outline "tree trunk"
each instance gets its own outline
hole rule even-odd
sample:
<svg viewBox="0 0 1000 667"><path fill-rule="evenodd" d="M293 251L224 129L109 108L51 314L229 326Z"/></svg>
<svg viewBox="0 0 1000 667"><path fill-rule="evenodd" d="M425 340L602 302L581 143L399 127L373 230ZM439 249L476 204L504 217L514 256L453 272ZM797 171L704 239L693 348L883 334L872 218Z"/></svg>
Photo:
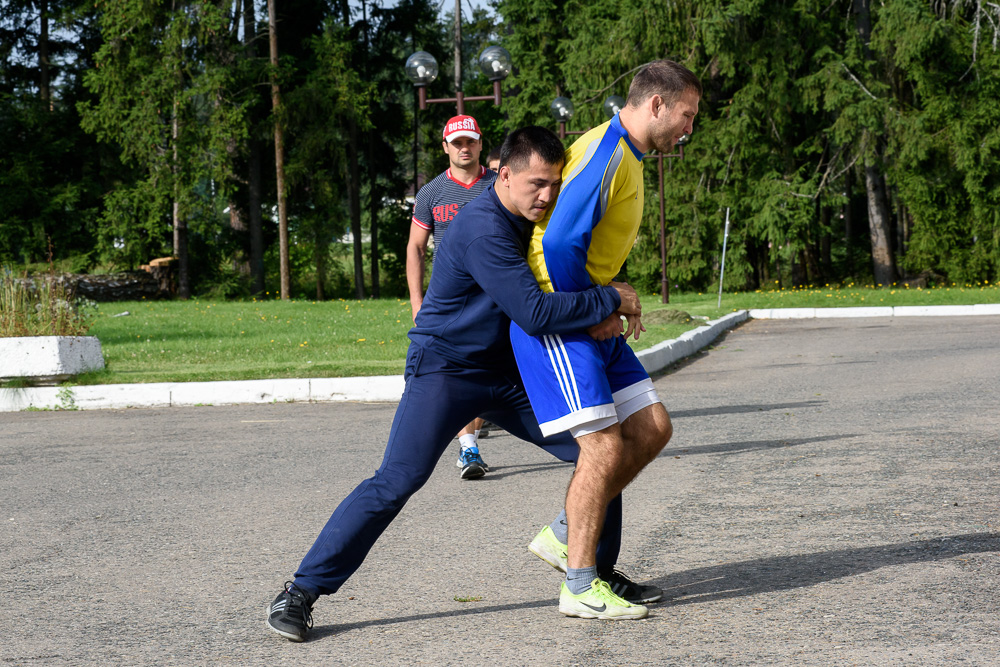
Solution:
<svg viewBox="0 0 1000 667"><path fill-rule="evenodd" d="M352 116L348 120L348 162L347 169L348 193L350 224L353 240L355 295L359 300L364 298L363 246L360 213L358 148L358 133L357 124Z"/></svg>
<svg viewBox="0 0 1000 667"><path fill-rule="evenodd" d="M869 228L871 242L873 265L873 271L876 284L881 285L891 285L896 279L896 270L890 246L890 215L886 198L885 187L881 172L872 164L865 163L865 180L868 206Z"/></svg>
<svg viewBox="0 0 1000 667"><path fill-rule="evenodd" d="M380 286L379 263L380 256L378 236L379 229L378 222L378 217L381 201L380 189L378 185L378 177L375 169L374 158L374 148L375 138L373 129L369 129L366 133L367 155L367 175L369 186L369 207L371 282L371 295L374 299L380 298ZM365 74L370 81L369 58L370 54L369 35L369 28L367 12L367 3L363 0L362 5L364 24Z"/></svg>
<svg viewBox="0 0 1000 667"><path fill-rule="evenodd" d="M263 255L264 251L263 228L261 209L262 150L260 141L251 136L248 147L248 228L250 252L250 272L252 285L251 289L253 294L258 295L264 293L264 276ZM247 59L256 58L256 22L254 2L247 0L243 5L243 37Z"/></svg>
<svg viewBox="0 0 1000 667"><path fill-rule="evenodd" d="M833 276L832 250L831 217L832 213L831 208L827 206L823 206L821 210L821 221L820 260L824 279Z"/></svg>
<svg viewBox="0 0 1000 667"><path fill-rule="evenodd" d="M347 120L348 126L347 165L346 182L347 180L350 223L353 240L355 295L357 299L364 299L363 251L360 214L359 173L359 134L355 118L349 114ZM344 28L350 28L351 24L350 5L346 0L341 0L340 7Z"/></svg>
<svg viewBox="0 0 1000 667"><path fill-rule="evenodd" d="M808 244L803 252L803 257L806 264L807 283L812 284L819 284L825 282L820 267L818 259L818 254L816 246L810 243Z"/></svg>
<svg viewBox="0 0 1000 667"><path fill-rule="evenodd" d="M232 257L232 269L244 279L250 276L250 270L248 224L248 212L245 203L244 180L238 176L238 166L246 147L246 141L230 136L226 141L226 152L231 169L226 179L229 183L227 201L230 219L230 228L237 243L237 248ZM233 44L238 39L239 25L244 19L243 14L244 9L240 0L236 0L233 10L233 21L226 39L218 35L214 39L214 51L218 62L229 68L233 67L236 56ZM215 105L217 110L223 106L223 93L220 88L216 93Z"/></svg>
<svg viewBox="0 0 1000 667"><path fill-rule="evenodd" d="M381 202L381 192L378 184L373 162L373 148L374 140L373 133L368 131L368 163L369 197L370 241L371 279L371 296L376 299L380 298L380 279L379 268L380 252L378 238L379 227L378 218Z"/></svg>
<svg viewBox="0 0 1000 667"><path fill-rule="evenodd" d="M228 193L227 200L229 215L230 228L237 242L237 248L232 258L232 269L244 278L250 275L247 211L243 205L243 190L239 178L235 172L242 150L240 143L234 138L230 137L226 142L226 150L229 162L232 166L232 172L227 176L231 186L227 188ZM220 108L223 103L221 91L217 91L215 105Z"/></svg>
<svg viewBox="0 0 1000 667"><path fill-rule="evenodd" d="M880 168L882 152L876 139L873 146L865 160L864 169L868 211L874 279L877 285L887 285L895 282L896 274L891 247L891 222L883 175ZM870 0L854 0L853 7L856 19L856 29L862 42L863 54L870 74L873 70L874 59L869 46L872 32L870 8Z"/></svg>
<svg viewBox="0 0 1000 667"><path fill-rule="evenodd" d="M250 276L250 261L248 255L248 226L247 213L243 210L238 196L239 192L235 192L227 199L230 213L230 227L237 241L237 250L232 259L232 266L234 271L245 278Z"/></svg>
<svg viewBox="0 0 1000 667"><path fill-rule="evenodd" d="M252 285L252 293L259 295L264 292L264 266L263 259L264 251L263 228L261 205L262 172L261 147L260 142L255 139L250 139L248 167L249 171L248 192L249 219L250 255L250 269Z"/></svg>
<svg viewBox="0 0 1000 667"><path fill-rule="evenodd" d="M289 246L284 160L284 139L281 112L280 87L277 80L278 68L278 51L275 0L268 0L269 36L271 73L271 86L272 108L274 116L275 163L276 173L276 183L279 223L280 294L282 300L290 300L290 279Z"/></svg>
<svg viewBox="0 0 1000 667"><path fill-rule="evenodd" d="M318 224L314 226L314 259L316 270L316 301L325 301L325 292L324 287L327 274L327 262L329 241L326 237L326 225Z"/></svg>
<svg viewBox="0 0 1000 667"><path fill-rule="evenodd" d="M39 59L39 86L40 98L46 111L52 111L50 80L49 43L49 27L48 0L41 0L40 5Z"/></svg>
<svg viewBox="0 0 1000 667"><path fill-rule="evenodd" d="M854 231L853 206L854 171L850 169L845 173L844 188L846 201L842 209L843 229L843 242L845 249L845 269L849 275L854 273L853 251L852 247Z"/></svg>
<svg viewBox="0 0 1000 667"><path fill-rule="evenodd" d="M173 235L173 253L178 259L178 296L183 299L190 298L190 290L188 244L186 221L180 204L181 192L179 181L180 176L179 163L179 139L180 135L179 104L175 96L171 129L172 149L173 198L172 211Z"/></svg>
<svg viewBox="0 0 1000 667"><path fill-rule="evenodd" d="M793 252L790 262L791 274L792 287L800 287L806 284L806 275L805 254L802 249L797 252Z"/></svg>

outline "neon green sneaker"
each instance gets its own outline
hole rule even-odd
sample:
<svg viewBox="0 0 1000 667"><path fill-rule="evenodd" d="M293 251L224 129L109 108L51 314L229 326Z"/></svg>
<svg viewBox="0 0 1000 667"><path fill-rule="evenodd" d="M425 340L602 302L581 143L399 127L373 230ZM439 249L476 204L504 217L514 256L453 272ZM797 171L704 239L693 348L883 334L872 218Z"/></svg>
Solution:
<svg viewBox="0 0 1000 667"><path fill-rule="evenodd" d="M556 569L565 573L567 566L567 545L560 542L556 537L550 526L545 526L534 538L528 546L529 550L543 560Z"/></svg>
<svg viewBox="0 0 1000 667"><path fill-rule="evenodd" d="M592 581L590 589L579 595L573 595L564 582L562 583L559 604L559 611L567 616L613 620L627 620L644 618L649 614L646 606L632 604L613 593L609 584L600 579L596 578Z"/></svg>

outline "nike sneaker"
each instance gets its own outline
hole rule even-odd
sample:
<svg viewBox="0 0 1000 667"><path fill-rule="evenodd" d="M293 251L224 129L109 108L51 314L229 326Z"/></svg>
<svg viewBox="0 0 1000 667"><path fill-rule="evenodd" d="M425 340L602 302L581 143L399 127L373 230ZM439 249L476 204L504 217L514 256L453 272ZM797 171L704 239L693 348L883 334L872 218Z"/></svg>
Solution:
<svg viewBox="0 0 1000 667"><path fill-rule="evenodd" d="M644 618L649 614L646 606L632 604L615 594L607 582L595 578L591 584L591 588L578 595L573 595L563 581L559 601L559 611L566 616L612 620L627 620Z"/></svg>
<svg viewBox="0 0 1000 667"><path fill-rule="evenodd" d="M528 547L530 551L556 569L562 572L566 572L567 564L567 545L561 543L555 535L550 526L545 526L534 538L531 542Z"/></svg>

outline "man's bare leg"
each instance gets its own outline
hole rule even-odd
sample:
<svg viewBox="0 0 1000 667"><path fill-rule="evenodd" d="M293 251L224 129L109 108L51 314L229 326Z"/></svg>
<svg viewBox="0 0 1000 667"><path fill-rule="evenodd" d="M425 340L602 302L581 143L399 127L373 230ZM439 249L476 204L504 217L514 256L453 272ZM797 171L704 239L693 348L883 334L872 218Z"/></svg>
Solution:
<svg viewBox="0 0 1000 667"><path fill-rule="evenodd" d="M480 431L486 420L477 417L462 429L458 434L459 439L463 435L476 435L478 431Z"/></svg>
<svg viewBox="0 0 1000 667"><path fill-rule="evenodd" d="M625 488L662 450L672 435L672 426L668 413L660 402L640 410L626 419L623 424L616 424L606 429L576 438L580 448L580 456L567 493L566 506L568 529L568 545L567 564L571 569L596 565L596 550L607 504Z"/></svg>
<svg viewBox="0 0 1000 667"><path fill-rule="evenodd" d="M605 429L576 438L580 449L578 461L567 492L565 507L567 517L568 535L567 567L577 569L596 565L596 550L608 502L618 494L614 489L624 485L617 479L630 462L630 457L625 454L620 425L615 424Z"/></svg>
<svg viewBox="0 0 1000 667"><path fill-rule="evenodd" d="M629 478L626 485L636 477L646 465L657 457L672 437L672 422L662 403L655 403L640 410L627 418L621 425L622 437L625 443L625 452L627 456L626 468L622 473Z"/></svg>
<svg viewBox="0 0 1000 667"><path fill-rule="evenodd" d="M668 413L659 402L639 410L620 424L576 438L581 452L566 497L566 512L568 525L567 578L560 595L560 613L587 618L630 619L644 618L649 612L642 604L632 603L615 594L608 582L600 578L597 569L596 552L607 506L662 449L671 437L672 429ZM657 600L662 593L658 590L645 591L626 580L628 589L642 596L656 594L650 600Z"/></svg>

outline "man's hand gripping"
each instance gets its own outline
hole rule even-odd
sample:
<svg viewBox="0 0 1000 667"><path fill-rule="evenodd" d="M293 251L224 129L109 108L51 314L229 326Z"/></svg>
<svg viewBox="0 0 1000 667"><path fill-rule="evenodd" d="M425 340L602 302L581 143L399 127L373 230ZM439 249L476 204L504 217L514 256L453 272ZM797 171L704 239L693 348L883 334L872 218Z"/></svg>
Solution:
<svg viewBox="0 0 1000 667"><path fill-rule="evenodd" d="M641 322L641 313L642 307L637 294L631 286L625 283L611 282L610 286L616 289L621 299L621 304L618 309L602 322L587 329L587 333L596 340L600 341L619 336L624 333L626 338L634 333L634 338L638 340L640 333L646 331ZM625 319L626 328L622 323L622 317Z"/></svg>

